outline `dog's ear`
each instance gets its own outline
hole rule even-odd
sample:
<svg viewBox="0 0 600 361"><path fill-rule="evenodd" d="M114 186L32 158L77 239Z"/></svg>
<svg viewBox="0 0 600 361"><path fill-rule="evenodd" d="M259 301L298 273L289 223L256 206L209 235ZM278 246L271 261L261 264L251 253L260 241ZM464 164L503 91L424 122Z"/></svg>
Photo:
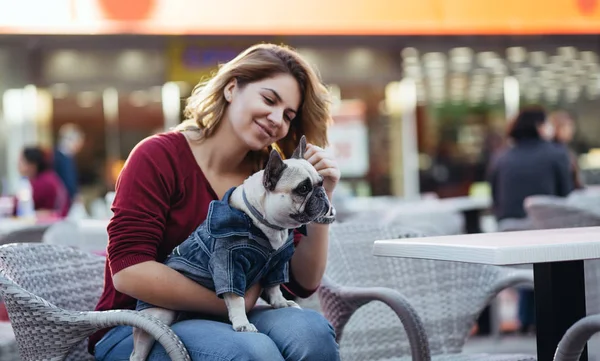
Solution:
<svg viewBox="0 0 600 361"><path fill-rule="evenodd" d="M274 190L284 171L288 166L285 164L277 151L273 149L270 154L269 159L267 163L264 171L263 180L263 184L266 189L272 191Z"/></svg>
<svg viewBox="0 0 600 361"><path fill-rule="evenodd" d="M297 159L304 159L304 155L306 150L306 137L303 135L301 138L299 143L292 155L292 158Z"/></svg>

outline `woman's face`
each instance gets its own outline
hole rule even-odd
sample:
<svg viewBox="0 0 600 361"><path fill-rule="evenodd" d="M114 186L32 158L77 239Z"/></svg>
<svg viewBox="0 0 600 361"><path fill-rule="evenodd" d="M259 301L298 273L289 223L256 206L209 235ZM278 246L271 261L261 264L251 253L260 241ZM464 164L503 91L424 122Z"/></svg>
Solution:
<svg viewBox="0 0 600 361"><path fill-rule="evenodd" d="M31 177L35 175L36 171L36 169L34 165L30 163L21 155L19 158L18 165L18 170L21 175L27 177Z"/></svg>
<svg viewBox="0 0 600 361"><path fill-rule="evenodd" d="M573 138L574 132L574 125L572 121L570 120L565 120L557 127L556 132L556 139L560 142L566 144L571 142Z"/></svg>
<svg viewBox="0 0 600 361"><path fill-rule="evenodd" d="M295 78L288 74L282 74L240 87L233 80L225 89L225 97L230 104L227 109L225 118L230 121L236 135L252 150L259 150L278 141L287 135L291 122L295 119L301 100L300 88Z"/></svg>

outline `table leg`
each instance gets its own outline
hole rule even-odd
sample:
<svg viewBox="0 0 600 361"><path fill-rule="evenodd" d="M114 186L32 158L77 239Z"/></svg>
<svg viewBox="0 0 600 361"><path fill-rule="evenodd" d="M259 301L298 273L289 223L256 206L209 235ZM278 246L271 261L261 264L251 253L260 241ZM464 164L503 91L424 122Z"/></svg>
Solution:
<svg viewBox="0 0 600 361"><path fill-rule="evenodd" d="M586 316L584 266L584 262L579 260L562 262L534 264L534 282L536 317L537 352L539 361L549 361L553 359L558 343L569 327L582 318ZM583 351L580 361L588 361L587 346Z"/></svg>
<svg viewBox="0 0 600 361"><path fill-rule="evenodd" d="M463 212L465 223L465 230L467 234L480 233L482 232L480 222L480 210L468 210Z"/></svg>

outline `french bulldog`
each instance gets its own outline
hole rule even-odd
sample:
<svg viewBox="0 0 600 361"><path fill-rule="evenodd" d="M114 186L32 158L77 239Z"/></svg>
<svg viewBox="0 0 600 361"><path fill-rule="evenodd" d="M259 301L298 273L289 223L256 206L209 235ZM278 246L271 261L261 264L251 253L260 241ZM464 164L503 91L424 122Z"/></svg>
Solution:
<svg viewBox="0 0 600 361"><path fill-rule="evenodd" d="M323 187L323 179L316 170L304 157L307 139L303 136L290 159L282 160L278 152L273 150L264 169L250 176L239 186L231 190L219 201L211 202L207 218L190 237L174 250L164 263L212 290L224 299L228 312L228 317L235 331L246 332L257 332L256 327L250 323L245 311L244 292L257 282L261 282L268 302L273 308L299 307L295 302L287 300L281 292L280 285L288 280L289 261L293 253L293 230L311 222L328 213L332 208ZM154 343L152 336L137 328L133 328L134 348L129 361L142 361L146 359ZM178 312L139 302L138 309L170 325L177 320Z"/></svg>

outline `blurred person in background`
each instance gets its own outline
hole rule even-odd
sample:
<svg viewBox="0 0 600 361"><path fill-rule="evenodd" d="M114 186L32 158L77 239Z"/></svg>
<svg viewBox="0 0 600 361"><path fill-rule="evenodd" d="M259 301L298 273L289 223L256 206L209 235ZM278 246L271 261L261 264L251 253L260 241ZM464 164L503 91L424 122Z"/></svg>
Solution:
<svg viewBox="0 0 600 361"><path fill-rule="evenodd" d="M71 123L67 123L60 127L58 134L57 145L54 151L54 169L64 184L68 192L69 198L69 206L78 199L78 172L76 164L75 157L80 151L84 145L85 137L83 132L79 126Z"/></svg>
<svg viewBox="0 0 600 361"><path fill-rule="evenodd" d="M113 206L114 214L108 226L109 240L104 289L95 310L135 309L137 299L165 308L193 313L197 317L172 324L172 328L187 348L193 361L252 360L279 361L339 361L339 353L333 328L321 314L310 309L254 307L262 292L260 282L246 291L244 301L249 319L260 332L235 332L228 321L226 304L215 293L165 265L165 258L203 222L210 219L209 206L212 201L222 199L228 190L239 185L254 172L263 169L271 149L277 149L286 159L291 156L301 136L305 134L308 144L304 156L323 177L323 185L330 201L340 177L340 171L330 153L323 150L327 143L327 130L330 123L329 92L310 65L296 52L286 47L261 44L249 48L229 62L222 65L212 79L195 88L187 103L185 114L187 118L177 129L148 137L137 145L130 154L118 178ZM282 291L290 297L308 297L318 289L326 266L330 217L326 220L307 225L307 235L294 231L295 251L289 265L289 282L282 285ZM96 360L128 360L133 348L132 326L118 326L90 336L89 347ZM160 343L155 343L148 360L169 360L168 356ZM248 228L236 228L236 232L249 232Z"/></svg>
<svg viewBox="0 0 600 361"><path fill-rule="evenodd" d="M575 131L575 122L569 113L565 111L555 111L550 114L549 119L554 128L555 135L553 139L554 143L560 146L564 146L569 154L571 163L571 172L575 189L580 189L584 187L583 183L580 176L577 158L576 154L569 146L573 139Z"/></svg>
<svg viewBox="0 0 600 361"><path fill-rule="evenodd" d="M25 147L21 153L18 164L18 169L20 174L29 179L31 185L34 207L37 217L46 216L64 218L67 214L69 207L69 196L64 184L52 168L52 163L51 154L40 147Z"/></svg>
<svg viewBox="0 0 600 361"><path fill-rule="evenodd" d="M527 216L524 207L524 201L527 197L535 195L551 195L565 197L573 190L570 159L567 150L550 142L554 137L554 127L547 119L547 115L544 109L540 107L530 107L522 110L508 128L508 135L512 144L502 152L492 161L488 175L492 191L493 205L493 211L498 223L498 227L502 230L502 222L506 220L525 220ZM519 310L520 332L526 333L535 326L533 290L519 289Z"/></svg>

